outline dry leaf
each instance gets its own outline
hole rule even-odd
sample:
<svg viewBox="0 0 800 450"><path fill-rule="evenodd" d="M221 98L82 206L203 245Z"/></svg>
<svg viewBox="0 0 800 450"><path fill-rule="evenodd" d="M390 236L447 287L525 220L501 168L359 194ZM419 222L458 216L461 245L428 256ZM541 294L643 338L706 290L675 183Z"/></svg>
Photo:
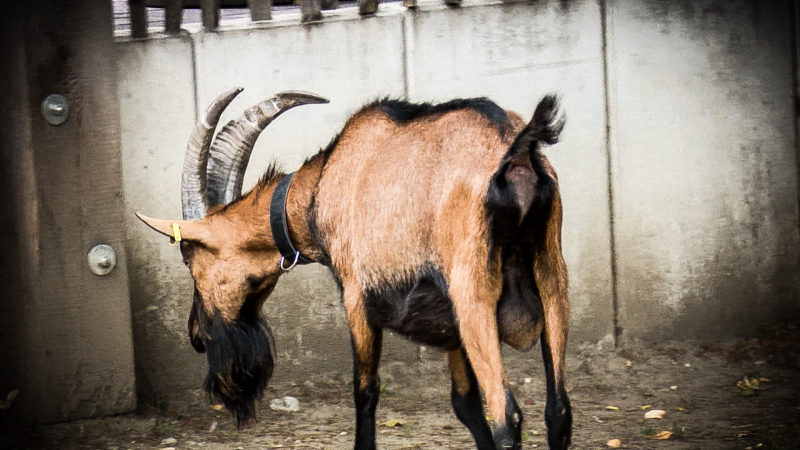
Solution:
<svg viewBox="0 0 800 450"><path fill-rule="evenodd" d="M650 408L653 406L649 404L640 406L640 407L641 410L645 410Z"/></svg>
<svg viewBox="0 0 800 450"><path fill-rule="evenodd" d="M622 443L620 439L612 439L608 441L606 445L609 447L613 448L617 448L621 447Z"/></svg>
<svg viewBox="0 0 800 450"><path fill-rule="evenodd" d="M390 419L383 423L383 425L390 428L403 426L406 423L396 419Z"/></svg>
<svg viewBox="0 0 800 450"><path fill-rule="evenodd" d="M750 378L746 376L743 379L738 381L736 385L739 389L744 390L750 389L753 390L760 390L760 382L758 378Z"/></svg>
<svg viewBox="0 0 800 450"><path fill-rule="evenodd" d="M222 410L224 406L221 404L214 404L213 406L212 404L212 409L216 411L220 411Z"/></svg>
<svg viewBox="0 0 800 450"><path fill-rule="evenodd" d="M609 405L605 407L606 410L619 411L620 409L619 407L611 405Z"/></svg>
<svg viewBox="0 0 800 450"><path fill-rule="evenodd" d="M736 385L742 392L740 393L744 396L751 396L756 395L758 390L761 390L759 378L750 378L746 376L743 379L738 381Z"/></svg>
<svg viewBox="0 0 800 450"><path fill-rule="evenodd" d="M665 440L670 439L670 437L674 434L670 431L664 430L654 435L645 437L648 439L661 440Z"/></svg>
<svg viewBox="0 0 800 450"><path fill-rule="evenodd" d="M663 410L655 409L653 410L648 411L644 414L645 419L659 419L663 418L667 411Z"/></svg>

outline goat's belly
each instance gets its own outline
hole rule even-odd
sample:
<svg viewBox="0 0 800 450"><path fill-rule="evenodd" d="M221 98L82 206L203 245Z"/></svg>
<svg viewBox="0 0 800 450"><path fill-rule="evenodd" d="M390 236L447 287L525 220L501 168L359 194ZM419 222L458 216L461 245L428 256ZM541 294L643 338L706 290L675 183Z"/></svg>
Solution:
<svg viewBox="0 0 800 450"><path fill-rule="evenodd" d="M391 286L387 285L368 291L365 300L367 316L370 325L377 328L388 328L413 341L426 345L448 349L460 348L460 341L457 323L451 300L439 286L435 275L430 276L422 276L415 281L404 286Z"/></svg>
<svg viewBox="0 0 800 450"><path fill-rule="evenodd" d="M420 277L412 283L407 283L403 286L394 286L386 285L367 291L364 301L368 320L371 326L378 328L388 328L415 342L448 350L456 349L461 346L458 324L451 300L442 287L444 283L440 274L434 273ZM531 284L532 280L521 280L506 276L502 295L497 306L497 321L500 340L520 351L528 351L537 341L543 326L541 301Z"/></svg>

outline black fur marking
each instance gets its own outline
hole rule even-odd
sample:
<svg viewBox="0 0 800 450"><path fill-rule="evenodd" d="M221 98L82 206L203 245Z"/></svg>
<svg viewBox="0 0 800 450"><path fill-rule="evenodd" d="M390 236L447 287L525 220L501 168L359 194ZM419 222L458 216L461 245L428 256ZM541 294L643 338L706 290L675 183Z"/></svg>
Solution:
<svg viewBox="0 0 800 450"><path fill-rule="evenodd" d="M256 185L258 189L263 189L267 185L274 181L276 182L285 175L282 171L277 163L273 160L264 172Z"/></svg>
<svg viewBox="0 0 800 450"><path fill-rule="evenodd" d="M274 337L268 324L258 316L257 308L259 303L255 296L246 300L237 319L231 322L224 321L216 309L213 318L207 318L201 308L193 311L200 329L198 334L207 353L208 371L204 386L212 402L222 402L232 414L237 427L242 427L255 418L255 401L260 398L273 372Z"/></svg>
<svg viewBox="0 0 800 450"><path fill-rule="evenodd" d="M533 264L531 252L520 245L511 244L504 248L502 258L503 286L497 309L497 320L500 339L517 349L523 351L527 351L535 344L539 337L536 326L544 317L543 307L537 286L533 274Z"/></svg>
<svg viewBox="0 0 800 450"><path fill-rule="evenodd" d="M552 449L567 449L571 443L572 421L571 405L565 389L562 383L556 383L552 360L552 356L549 345L545 339L542 339L541 351L545 368L546 382L546 393L545 420L547 426L548 440L549 447Z"/></svg>
<svg viewBox="0 0 800 450"><path fill-rule="evenodd" d="M558 111L558 102L556 96L548 95L541 100L537 107L532 120L515 139L492 178L487 195L486 203L487 219L490 225L490 243L492 247L511 242L529 242L535 244L541 242L555 192L555 182L546 171L539 149L541 143L550 144L556 143L565 121ZM522 211L516 193L530 188L530 186L512 186L508 176L510 168L521 162L530 165L532 171L527 182L533 183L533 195L527 212ZM519 158L527 153L528 161ZM518 178L512 181L518 183L525 181Z"/></svg>
<svg viewBox="0 0 800 450"><path fill-rule="evenodd" d="M516 402L514 397L510 390L506 387L506 400L505 425L495 428L493 435L496 448L501 449L521 449L521 441L522 422L523 418L522 413Z"/></svg>
<svg viewBox="0 0 800 450"><path fill-rule="evenodd" d="M312 239L318 249L320 250L321 254L317 260L317 262L327 267L331 267L331 259L327 249L326 243L324 236L317 223L317 206L316 202L317 194L317 187L315 187L311 198L307 222L309 231ZM339 285L339 290L341 294L341 285Z"/></svg>
<svg viewBox="0 0 800 450"><path fill-rule="evenodd" d="M364 365L360 360L355 349L354 341L351 334L351 349L353 354L354 396L356 415L356 431L355 448L359 450L375 450L375 413L380 394L378 371L382 346L382 330L378 329L374 331L374 338L371 344L372 352L369 366ZM368 375L369 383L363 390L360 385L363 372Z"/></svg>
<svg viewBox="0 0 800 450"><path fill-rule="evenodd" d="M396 123L406 123L420 118L443 114L447 112L463 109L473 109L489 120L496 129L501 137L505 136L510 123L506 111L487 98L457 99L438 104L426 103L411 103L403 100L383 99L366 106L364 110L375 107L379 108Z"/></svg>
<svg viewBox="0 0 800 450"><path fill-rule="evenodd" d="M457 320L444 278L440 270L428 265L408 280L393 286L388 284L366 290L364 297L367 320L374 329L388 328L413 341L427 345L450 350L458 349L461 345ZM531 252L520 246L509 246L503 257L503 287L497 308L497 319L498 329L502 341L527 351L536 341L539 336L533 331L543 316L542 304L533 276Z"/></svg>
<svg viewBox="0 0 800 450"><path fill-rule="evenodd" d="M419 271L413 278L396 286L385 285L366 291L364 300L368 322L375 328L389 328L414 341L428 345L452 350L460 347L460 338L456 318L443 275L438 269L428 267Z"/></svg>
<svg viewBox="0 0 800 450"><path fill-rule="evenodd" d="M188 332L191 344L198 353L205 353L206 350L204 342L210 337L206 334L206 328L201 327L199 320L200 317L204 317L202 306L198 292L195 290L193 297L193 301L188 322ZM197 333L194 332L195 328L197 329Z"/></svg>
<svg viewBox="0 0 800 450"><path fill-rule="evenodd" d="M329 143L323 151L322 149L323 160L323 164L322 162L323 168L327 163L328 159L338 145L341 134L337 134Z"/></svg>

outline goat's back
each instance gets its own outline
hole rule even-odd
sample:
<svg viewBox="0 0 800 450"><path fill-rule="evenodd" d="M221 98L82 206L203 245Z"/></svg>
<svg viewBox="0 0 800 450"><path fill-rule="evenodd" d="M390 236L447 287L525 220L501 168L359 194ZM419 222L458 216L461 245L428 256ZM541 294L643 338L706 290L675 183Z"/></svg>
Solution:
<svg viewBox="0 0 800 450"><path fill-rule="evenodd" d="M345 126L327 158L315 200L316 224L336 271L354 271L343 275L355 278L365 287L410 275L426 264L445 267L458 246L472 240L486 239L485 202L489 183L514 138L525 125L519 116L501 110L503 117L493 118L476 108L466 107L420 116L405 122L394 119L382 109L379 103L356 114Z"/></svg>

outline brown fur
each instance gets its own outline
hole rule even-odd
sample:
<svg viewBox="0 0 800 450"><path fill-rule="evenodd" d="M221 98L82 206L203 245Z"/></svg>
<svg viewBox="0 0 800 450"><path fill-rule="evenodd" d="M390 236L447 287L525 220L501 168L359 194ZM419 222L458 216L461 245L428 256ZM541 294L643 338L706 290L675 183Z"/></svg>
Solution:
<svg viewBox="0 0 800 450"><path fill-rule="evenodd" d="M448 365L456 391L462 396L466 395L470 389L472 384L468 374L469 368L461 350L457 350L447 351Z"/></svg>

